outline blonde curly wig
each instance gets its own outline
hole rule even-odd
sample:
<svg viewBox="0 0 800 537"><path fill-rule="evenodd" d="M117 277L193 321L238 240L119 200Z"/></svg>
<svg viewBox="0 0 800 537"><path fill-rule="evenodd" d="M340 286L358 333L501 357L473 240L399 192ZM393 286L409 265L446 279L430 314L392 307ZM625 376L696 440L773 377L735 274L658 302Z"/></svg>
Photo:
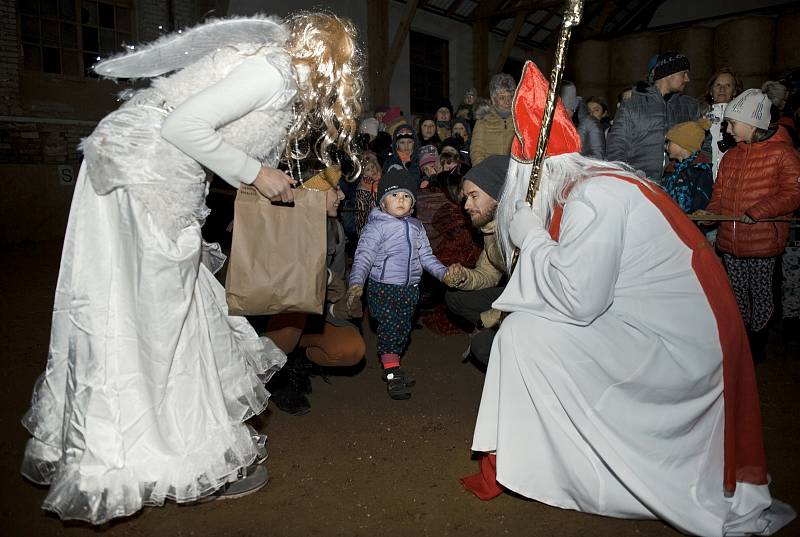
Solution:
<svg viewBox="0 0 800 537"><path fill-rule="evenodd" d="M328 149L331 144L346 153L356 168L354 177L360 173L359 159L353 154L352 141L358 132L358 120L362 111L361 101L363 90L362 70L363 60L356 39L356 30L353 23L332 13L320 12L297 12L285 20L291 32L285 46L292 59L297 75L299 89L294 111L295 115L293 123L288 134L287 157L299 159L308 155L297 154L295 142L319 133L319 137L312 143L317 157L327 165L331 164Z"/></svg>

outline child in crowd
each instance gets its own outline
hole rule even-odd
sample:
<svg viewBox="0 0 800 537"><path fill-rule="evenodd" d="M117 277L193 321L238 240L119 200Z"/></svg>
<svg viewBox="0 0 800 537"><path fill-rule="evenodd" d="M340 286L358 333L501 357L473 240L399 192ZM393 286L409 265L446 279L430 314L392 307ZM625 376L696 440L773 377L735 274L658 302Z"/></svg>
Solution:
<svg viewBox="0 0 800 537"><path fill-rule="evenodd" d="M448 269L433 255L428 238L420 221L412 216L418 182L405 170L393 168L382 177L378 191L379 206L372 210L367 224L363 229L354 257L347 295L348 305L360 300L365 282L369 278L367 298L370 314L377 322L378 351L389 396L398 400L410 398L414 379L400 368L400 357L406 347L412 327L412 320L419 297L419 284L423 269L441 281Z"/></svg>
<svg viewBox="0 0 800 537"><path fill-rule="evenodd" d="M357 189L355 193L355 207L356 211L355 218L356 233L359 237L361 232L367 221L370 212L376 205L376 196L378 187L381 177L381 169L376 154L370 151L364 151L362 155L362 171Z"/></svg>
<svg viewBox="0 0 800 537"><path fill-rule="evenodd" d="M711 125L710 121L706 119L691 121L678 124L672 127L666 135L665 150L672 162L667 167L662 183L663 188L678 204L685 213L692 213L706 207L710 199L714 184L712 166L709 156L701 148L707 132Z"/></svg>
<svg viewBox="0 0 800 537"><path fill-rule="evenodd" d="M443 140L451 136L452 130L453 109L449 100L446 99L441 102L436 110L435 117L436 122L437 134L440 140Z"/></svg>
<svg viewBox="0 0 800 537"><path fill-rule="evenodd" d="M730 101L725 109L724 117L737 146L724 153L707 211L738 218L720 223L716 245L723 254L723 259L744 322L747 327L754 359L762 359L766 344L766 326L773 312L773 276L776 259L784 252L789 230L789 223L764 220L791 214L800 204L800 157L792 146L790 136L784 128L779 126L770 127L770 102L767 95L756 89L749 89Z"/></svg>
<svg viewBox="0 0 800 537"><path fill-rule="evenodd" d="M392 152L385 161L382 170L385 176L390 168L399 168L407 170L418 182L420 177L419 160L419 156L416 150L416 141L412 127L406 123L404 123L395 129L393 137Z"/></svg>
<svg viewBox="0 0 800 537"><path fill-rule="evenodd" d="M419 156L419 162L421 173L421 179L419 187L424 189L428 187L435 177L441 170L439 160L439 153L436 147L431 145L420 147Z"/></svg>

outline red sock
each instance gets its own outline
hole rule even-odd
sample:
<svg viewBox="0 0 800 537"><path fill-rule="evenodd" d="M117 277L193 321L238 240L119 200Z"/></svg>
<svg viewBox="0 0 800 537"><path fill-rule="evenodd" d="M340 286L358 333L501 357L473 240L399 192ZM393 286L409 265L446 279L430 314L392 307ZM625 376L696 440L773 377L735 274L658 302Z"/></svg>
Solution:
<svg viewBox="0 0 800 537"><path fill-rule="evenodd" d="M383 354L380 358L384 369L387 369L400 366L400 358L399 354L393 353L388 353L387 354Z"/></svg>

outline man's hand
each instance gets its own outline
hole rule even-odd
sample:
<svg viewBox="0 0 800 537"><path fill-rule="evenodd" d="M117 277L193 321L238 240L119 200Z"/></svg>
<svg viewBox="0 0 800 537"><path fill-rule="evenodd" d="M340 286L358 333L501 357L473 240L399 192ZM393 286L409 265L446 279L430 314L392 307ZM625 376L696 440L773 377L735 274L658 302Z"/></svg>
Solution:
<svg viewBox="0 0 800 537"><path fill-rule="evenodd" d="M363 315L363 311L361 303L361 298L363 294L363 286L359 285L352 285L347 289L346 303L346 307L349 317L359 317Z"/></svg>
<svg viewBox="0 0 800 537"><path fill-rule="evenodd" d="M741 217L740 221L746 224L753 224L757 222L756 220L746 213Z"/></svg>
<svg viewBox="0 0 800 537"><path fill-rule="evenodd" d="M252 184L259 192L262 195L272 201L291 202L295 199L292 188L297 182L284 172L273 168L262 166L256 178Z"/></svg>
<svg viewBox="0 0 800 537"><path fill-rule="evenodd" d="M458 263L454 263L448 267L447 271L443 277L443 281L448 287L452 287L456 288L465 281L465 275L462 269L463 267Z"/></svg>
<svg viewBox="0 0 800 537"><path fill-rule="evenodd" d="M540 217L533 208L524 201L521 200L516 202L516 210L511 220L509 228L509 233L512 243L520 248L531 229L543 229L544 225Z"/></svg>
<svg viewBox="0 0 800 537"><path fill-rule="evenodd" d="M693 216L702 216L706 215L715 214L708 211L701 209L699 209L690 214ZM713 225L716 222L712 221L698 220L696 223L700 225L707 226Z"/></svg>

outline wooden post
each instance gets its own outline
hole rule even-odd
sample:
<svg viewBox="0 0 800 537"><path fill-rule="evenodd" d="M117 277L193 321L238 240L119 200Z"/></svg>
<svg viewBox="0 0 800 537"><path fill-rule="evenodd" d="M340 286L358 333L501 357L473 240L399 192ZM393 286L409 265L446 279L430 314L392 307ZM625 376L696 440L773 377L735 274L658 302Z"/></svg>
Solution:
<svg viewBox="0 0 800 537"><path fill-rule="evenodd" d="M369 92L369 105L373 110L378 106L389 105L389 91L391 80L391 72L387 72L384 60L387 56L388 48L388 12L389 0L367 0L367 50L368 56L367 60Z"/></svg>
<svg viewBox="0 0 800 537"><path fill-rule="evenodd" d="M386 56L385 69L385 75L388 79L390 83L394 70L407 36L417 8L421 0L408 0L406 4L406 9L399 25L396 31L390 48Z"/></svg>
<svg viewBox="0 0 800 537"><path fill-rule="evenodd" d="M527 15L527 11L519 11L516 16L513 25L506 38L503 48L496 61L492 73L496 74L500 73L505 63L509 56L524 23Z"/></svg>
<svg viewBox="0 0 800 537"><path fill-rule="evenodd" d="M486 20L478 20L472 24L473 38L473 82L478 94L484 96L488 95L488 87L489 83L488 70L488 24Z"/></svg>

